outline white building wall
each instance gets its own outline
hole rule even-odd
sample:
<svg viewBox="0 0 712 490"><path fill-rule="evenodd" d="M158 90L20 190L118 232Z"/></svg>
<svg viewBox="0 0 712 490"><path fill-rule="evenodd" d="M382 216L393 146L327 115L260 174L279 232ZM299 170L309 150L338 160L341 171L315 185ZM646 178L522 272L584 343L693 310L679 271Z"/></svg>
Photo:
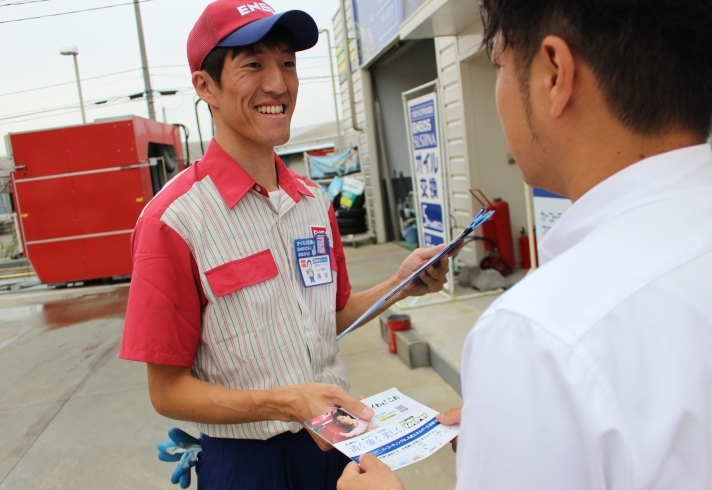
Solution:
<svg viewBox="0 0 712 490"><path fill-rule="evenodd" d="M445 150L447 162L450 214L454 221L453 237L459 234L470 222L473 216L473 209L472 200L469 194L470 182L470 173L468 163L468 155L462 97L462 89L460 71L460 65L458 61L458 46L456 37L440 37L435 39L438 76L440 82L443 113L443 123ZM476 248L470 243L458 256L460 262L468 264L477 264Z"/></svg>
<svg viewBox="0 0 712 490"><path fill-rule="evenodd" d="M498 114L495 99L496 73L486 53L479 53L460 61L463 90L463 101L465 108L465 136L468 143L468 156L471 188L480 188L489 199L501 198L508 202L510 214L515 260L520 261L517 243L521 228L527 225L524 185L519 168L511 157Z"/></svg>
<svg viewBox="0 0 712 490"><path fill-rule="evenodd" d="M354 94L354 108L352 112L348 81L344 80L340 84L341 102L343 109L343 116L346 140L351 144L359 147L363 177L366 187L366 205L370 230L374 232L379 242L385 241L386 234L384 218L378 155L376 141L370 78L367 70L356 69L351 75ZM333 19L334 38L337 49L345 45L344 36L346 32L350 39L355 38L355 33L351 7L353 3L345 0L346 18L348 29L344 29L341 13L337 11Z"/></svg>

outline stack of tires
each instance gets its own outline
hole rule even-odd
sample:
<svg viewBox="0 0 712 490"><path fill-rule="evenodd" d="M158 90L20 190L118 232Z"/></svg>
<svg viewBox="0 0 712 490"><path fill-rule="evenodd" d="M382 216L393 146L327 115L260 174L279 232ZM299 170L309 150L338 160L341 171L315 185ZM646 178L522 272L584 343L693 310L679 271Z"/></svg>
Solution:
<svg viewBox="0 0 712 490"><path fill-rule="evenodd" d="M340 203L341 194L338 194L333 201L339 231L342 236L347 235L354 235L368 232L366 209L364 207L364 195L359 196L354 203L353 208L341 208Z"/></svg>

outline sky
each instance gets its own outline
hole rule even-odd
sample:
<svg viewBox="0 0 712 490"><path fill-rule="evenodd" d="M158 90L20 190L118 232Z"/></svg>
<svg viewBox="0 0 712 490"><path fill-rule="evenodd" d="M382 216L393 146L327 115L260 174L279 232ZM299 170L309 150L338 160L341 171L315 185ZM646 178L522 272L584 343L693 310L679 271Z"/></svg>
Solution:
<svg viewBox="0 0 712 490"><path fill-rule="evenodd" d="M81 124L79 101L72 57L59 55L64 46L77 46L79 69L87 120L132 114L148 118L147 104L144 98L130 100L128 96L144 90L137 30L132 0L0 0L0 136L0 155L6 155L4 134ZM155 97L156 118L162 122L164 107L167 123L181 123L188 127L191 141L198 141L193 90L186 55L186 42L189 31L210 0L142 0L140 7L152 89L157 90L181 90L177 95ZM335 115L326 37L321 35L318 44L310 50L298 53L297 62L300 86L297 106L292 121L293 128L334 121ZM338 9L338 0L266 0L278 12L293 9L305 10L314 18L319 28L332 30L332 20ZM198 106L204 139L210 139L210 119L205 103ZM116 5L115 7L61 15L55 14ZM40 16L44 18L20 20Z"/></svg>

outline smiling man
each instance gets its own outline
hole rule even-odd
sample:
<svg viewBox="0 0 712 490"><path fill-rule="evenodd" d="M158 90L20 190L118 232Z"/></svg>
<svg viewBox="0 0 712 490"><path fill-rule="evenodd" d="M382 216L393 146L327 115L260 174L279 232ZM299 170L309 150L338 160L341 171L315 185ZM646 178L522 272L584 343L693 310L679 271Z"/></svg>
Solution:
<svg viewBox="0 0 712 490"><path fill-rule="evenodd" d="M417 250L406 259L391 279L367 291L351 295L343 250L331 203L319 187L287 169L274 153L274 147L288 142L298 89L295 52L313 47L318 38L318 29L310 15L297 10L276 14L266 3L220 0L208 5L188 37L188 58L195 91L211 107L216 133L204 157L170 182L146 207L137 224L132 240L134 267L120 357L147 363L150 398L156 410L167 417L192 422L201 432L202 453L197 465L199 489L289 489L332 490L348 460L339 451L323 451L300 423L340 406L368 420L373 411L347 394L349 381L335 338L376 301L440 249ZM422 274L400 297L438 291L446 281L447 259Z"/></svg>
<svg viewBox="0 0 712 490"><path fill-rule="evenodd" d="M462 422L457 449L457 490L707 490L712 488L712 175L712 151L708 142L712 120L712 1L703 0L482 0L484 39L497 71L496 103L509 148L528 184L569 197L574 203L540 243L539 252L550 261L491 304L468 335L462 355L463 407L440 416L441 423ZM377 490L402 489L400 480L372 456L348 467L339 483L339 490Z"/></svg>

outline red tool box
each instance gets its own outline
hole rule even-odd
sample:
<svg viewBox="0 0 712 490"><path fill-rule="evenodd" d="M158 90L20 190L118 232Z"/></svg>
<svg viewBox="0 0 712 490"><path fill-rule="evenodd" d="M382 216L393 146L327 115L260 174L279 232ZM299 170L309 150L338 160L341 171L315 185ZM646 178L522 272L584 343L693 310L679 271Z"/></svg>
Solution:
<svg viewBox="0 0 712 490"><path fill-rule="evenodd" d="M130 235L143 208L168 180L184 168L185 163L178 127L134 116L119 119L37 131L9 134L7 138L15 169L11 174L13 198L20 227L19 232L25 255L43 283L58 284L131 275Z"/></svg>

